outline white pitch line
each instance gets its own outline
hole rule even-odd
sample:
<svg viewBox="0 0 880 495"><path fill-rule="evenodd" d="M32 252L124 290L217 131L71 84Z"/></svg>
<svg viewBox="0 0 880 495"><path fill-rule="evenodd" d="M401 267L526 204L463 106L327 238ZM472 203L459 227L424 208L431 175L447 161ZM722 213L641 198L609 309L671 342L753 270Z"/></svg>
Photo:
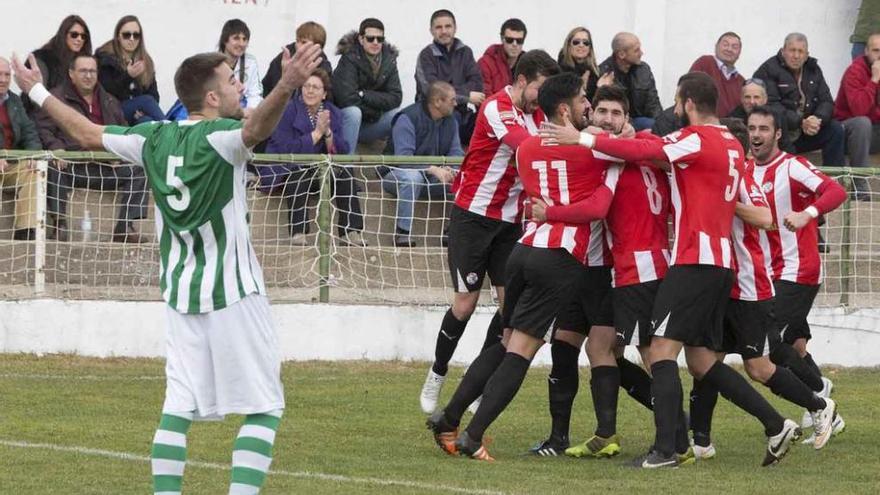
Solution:
<svg viewBox="0 0 880 495"><path fill-rule="evenodd" d="M358 484L385 486L394 486L429 491L441 491L471 495L505 495L505 492L480 489L469 489L449 485L380 478L351 476L305 471L270 470L270 475ZM81 447L0 439L0 446L16 448L39 449L118 459L123 460L147 463L151 461L150 457L131 453ZM230 465L199 461L186 461L187 466L226 471L231 471Z"/></svg>
<svg viewBox="0 0 880 495"><path fill-rule="evenodd" d="M46 374L29 374L7 373L5 374L0 374L0 379L6 378L13 379L27 379L50 380L73 380L96 381L123 381L128 380L143 381L164 380L166 377L159 375L147 375L137 376L133 375L129 376L123 375L108 376L96 375L68 375Z"/></svg>

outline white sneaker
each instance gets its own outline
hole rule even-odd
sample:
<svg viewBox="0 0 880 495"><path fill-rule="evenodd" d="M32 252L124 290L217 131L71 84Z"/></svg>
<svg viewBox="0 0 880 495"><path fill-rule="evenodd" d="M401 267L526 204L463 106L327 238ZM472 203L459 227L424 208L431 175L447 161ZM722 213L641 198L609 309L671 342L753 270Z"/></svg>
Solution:
<svg viewBox="0 0 880 495"><path fill-rule="evenodd" d="M813 419L812 415L810 411L805 411L802 418L801 425L800 425L802 429L808 429L813 427Z"/></svg>
<svg viewBox="0 0 880 495"><path fill-rule="evenodd" d="M776 435L768 438L768 445L762 466L769 466L777 464L789 451L791 444L801 436L802 431L793 420L785 419L782 431Z"/></svg>
<svg viewBox="0 0 880 495"><path fill-rule="evenodd" d="M818 450L824 447L832 435L833 427L833 422L836 416L836 411L837 407L835 402L829 398L825 398L826 406L824 409L813 412L814 436L814 448Z"/></svg>
<svg viewBox="0 0 880 495"><path fill-rule="evenodd" d="M837 436L845 430L845 422L841 415L837 414L832 423L831 432L831 437ZM809 436L809 437L802 441L802 444L814 445L816 437L815 432Z"/></svg>
<svg viewBox="0 0 880 495"><path fill-rule="evenodd" d="M482 395L481 395L471 403L468 407L468 411L475 414L479 407L482 399Z"/></svg>
<svg viewBox="0 0 880 495"><path fill-rule="evenodd" d="M831 393L833 389L833 382L829 379L823 376L821 379L823 383L823 389L816 394L822 398L831 398Z"/></svg>
<svg viewBox="0 0 880 495"><path fill-rule="evenodd" d="M431 368L429 370L420 395L420 403L422 411L426 414L430 414L435 411L441 390L446 378L446 376L435 374Z"/></svg>
<svg viewBox="0 0 880 495"><path fill-rule="evenodd" d="M697 460L708 460L714 458L716 455L716 450L713 444L710 443L710 445L706 447L699 446L694 444L693 449L694 455Z"/></svg>

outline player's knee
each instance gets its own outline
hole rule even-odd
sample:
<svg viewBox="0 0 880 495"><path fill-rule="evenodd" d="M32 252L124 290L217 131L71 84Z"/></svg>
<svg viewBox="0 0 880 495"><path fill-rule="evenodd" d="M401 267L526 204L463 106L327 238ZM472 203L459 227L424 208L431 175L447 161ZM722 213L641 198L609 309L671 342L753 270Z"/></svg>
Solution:
<svg viewBox="0 0 880 495"><path fill-rule="evenodd" d="M469 293L464 294L460 293L456 294L452 307L453 314L458 320L463 321L470 318L475 311L479 295L479 292Z"/></svg>
<svg viewBox="0 0 880 495"><path fill-rule="evenodd" d="M765 384L770 378L775 370L775 367L767 357L760 358L750 359L744 361L744 367L747 374L751 379L760 383Z"/></svg>

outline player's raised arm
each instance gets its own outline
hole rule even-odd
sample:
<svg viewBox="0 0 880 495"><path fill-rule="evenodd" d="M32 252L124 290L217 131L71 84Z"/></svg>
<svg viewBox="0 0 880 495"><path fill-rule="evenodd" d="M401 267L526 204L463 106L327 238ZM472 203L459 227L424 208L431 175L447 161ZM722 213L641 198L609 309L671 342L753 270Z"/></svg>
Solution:
<svg viewBox="0 0 880 495"><path fill-rule="evenodd" d="M242 129L242 139L247 147L251 147L269 138L280 120L284 110L294 91L299 88L320 64L322 60L320 45L305 41L297 44L297 51L292 57L285 47L282 56L282 73L281 78L275 87L252 113L245 123Z"/></svg>
<svg viewBox="0 0 880 495"><path fill-rule="evenodd" d="M39 106L59 125L64 132L78 141L83 148L91 150L103 150L102 137L104 126L95 124L69 106L53 96L49 92L42 83L42 75L33 54L29 54L30 69L23 64L14 53L12 59L12 65L16 82L23 93L27 93L32 101Z"/></svg>

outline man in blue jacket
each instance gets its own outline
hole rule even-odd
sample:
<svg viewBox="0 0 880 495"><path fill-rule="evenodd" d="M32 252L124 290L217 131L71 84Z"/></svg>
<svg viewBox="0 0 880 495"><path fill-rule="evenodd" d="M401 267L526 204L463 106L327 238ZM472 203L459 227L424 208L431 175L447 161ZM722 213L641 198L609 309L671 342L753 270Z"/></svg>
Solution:
<svg viewBox="0 0 880 495"><path fill-rule="evenodd" d="M453 114L456 104L456 91L450 83L435 80L427 86L426 97L421 101L408 106L395 116L392 125L392 136L385 153L401 156L463 156L457 124ZM432 165L422 169L381 167L380 171L384 190L398 196L395 247L414 247L415 243L410 234L412 224L413 204L416 199L442 200L446 198L455 172L449 167Z"/></svg>

